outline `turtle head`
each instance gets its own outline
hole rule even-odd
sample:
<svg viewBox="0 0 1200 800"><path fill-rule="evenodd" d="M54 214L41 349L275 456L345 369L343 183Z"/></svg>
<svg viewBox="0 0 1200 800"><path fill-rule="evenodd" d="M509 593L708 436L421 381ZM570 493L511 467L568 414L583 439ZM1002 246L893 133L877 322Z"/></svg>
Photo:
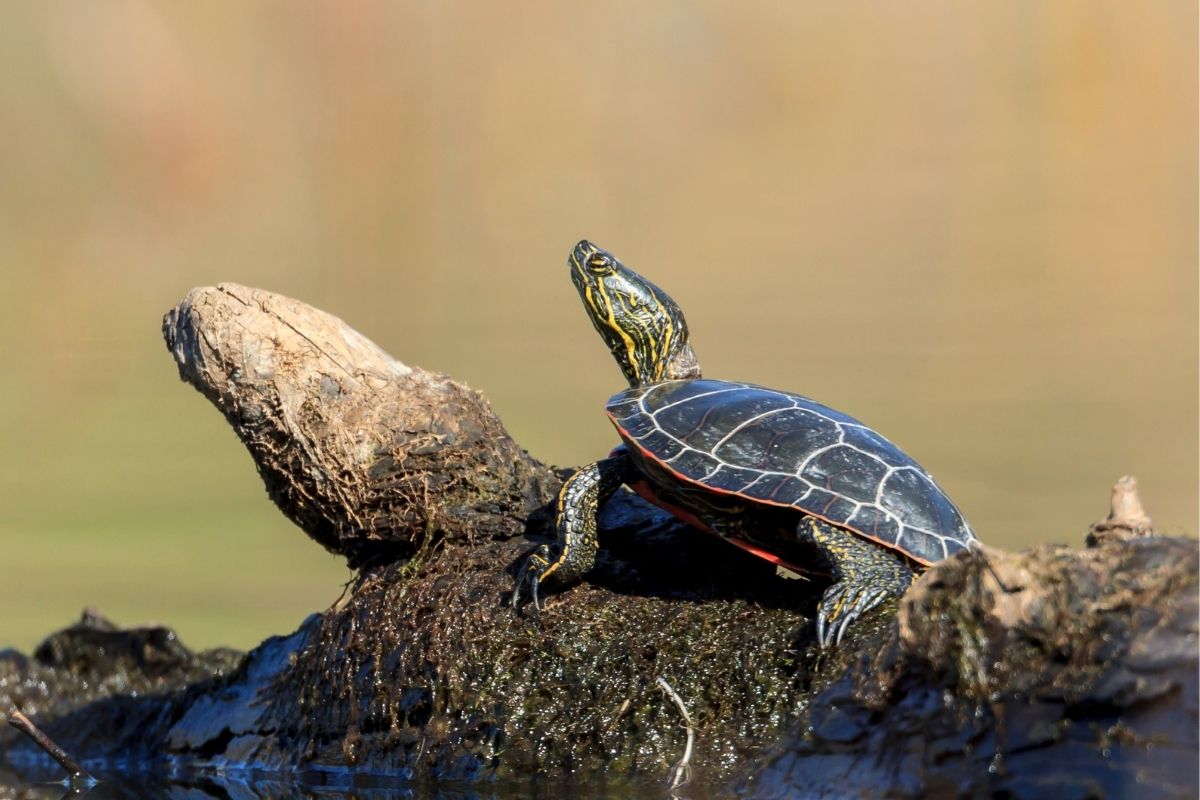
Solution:
<svg viewBox="0 0 1200 800"><path fill-rule="evenodd" d="M623 265L615 257L585 240L577 245L568 259L572 278L592 322L616 359L631 387L641 386L666 380L700 378L700 367L689 343L687 326L681 310L668 295L652 283Z"/></svg>

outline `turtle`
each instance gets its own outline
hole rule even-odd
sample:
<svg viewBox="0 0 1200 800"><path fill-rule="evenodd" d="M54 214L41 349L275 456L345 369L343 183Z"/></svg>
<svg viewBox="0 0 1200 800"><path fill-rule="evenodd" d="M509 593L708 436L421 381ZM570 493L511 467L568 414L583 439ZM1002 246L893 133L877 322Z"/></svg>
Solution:
<svg viewBox="0 0 1200 800"><path fill-rule="evenodd" d="M824 572L833 579L817 603L816 638L821 648L839 644L849 625L876 606L895 602L921 570L957 552L974 547L977 540L967 520L925 469L891 442L855 418L797 394L747 383L703 378L681 309L665 292L602 249L584 239L569 254L570 276L592 321L630 385L610 398L605 409L622 442L609 456L577 469L562 485L555 507L556 543L537 547L520 569L511 603L517 607L527 587L537 608L539 587L562 588L581 579L593 566L597 551L597 512L623 484L693 526L719 536L779 563L790 547L811 554L812 572Z"/></svg>

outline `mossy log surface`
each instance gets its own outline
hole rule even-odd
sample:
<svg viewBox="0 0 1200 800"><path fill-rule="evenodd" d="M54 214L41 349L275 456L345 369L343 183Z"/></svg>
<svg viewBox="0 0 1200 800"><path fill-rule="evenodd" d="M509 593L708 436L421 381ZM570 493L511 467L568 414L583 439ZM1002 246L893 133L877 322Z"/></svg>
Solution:
<svg viewBox="0 0 1200 800"><path fill-rule="evenodd" d="M193 291L164 320L164 335L182 377L218 406L253 457L273 502L313 540L348 560L358 573L345 595L290 635L270 639L249 653L187 651L167 628L119 630L95 613L49 639L31 656L0 652L0 710L18 705L66 748L85 760L195 766L250 766L279 771L350 770L427 780L604 781L663 792L690 735L661 678L678 694L694 725L688 796L1095 796L1188 797L1197 794L1197 542L1156 537L1129 484L1117 486L1111 518L1093 527L1087 550L1045 546L1019 555L987 548L958 555L927 571L900 602L857 625L838 649L816 649L810 619L821 584L778 578L767 563L679 524L630 493L621 493L604 509L601 559L586 582L550 597L541 613L517 612L508 603L516 568L532 547L549 537L549 505L563 477L515 444L481 396L449 378L399 363L338 319L289 298L227 284ZM0 755L17 766L35 762L33 745L3 730Z"/></svg>

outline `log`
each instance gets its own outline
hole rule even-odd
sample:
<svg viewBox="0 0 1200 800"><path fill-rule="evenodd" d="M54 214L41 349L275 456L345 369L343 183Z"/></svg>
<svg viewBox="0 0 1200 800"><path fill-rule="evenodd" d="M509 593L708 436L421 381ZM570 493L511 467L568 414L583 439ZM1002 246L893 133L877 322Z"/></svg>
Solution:
<svg viewBox="0 0 1200 800"><path fill-rule="evenodd" d="M558 484L555 477L514 443L482 396L450 378L401 363L337 318L298 301L264 291L229 283L194 290L164 318L163 335L183 378L219 408L253 458L271 499L287 517L327 550L345 556L351 567L408 558L437 539L507 538L523 529L526 517L546 502Z"/></svg>
<svg viewBox="0 0 1200 800"><path fill-rule="evenodd" d="M930 793L1099 796L1137 783L1141 797L1195 794L1198 551L1194 540L1157 538L1129 483L1118 488L1111 517L1093 528L1088 550L1042 547L1019 555L988 548L952 557L918 579L896 609L883 609L855 626L840 648L816 649L810 620L821 584L777 579L768 564L688 528L623 491L602 512L602 552L596 569L583 584L551 596L541 614L515 611L508 603L517 566L535 545L549 539L550 504L563 477L515 444L482 396L445 376L401 364L335 317L266 291L227 284L192 291L164 320L164 335L182 377L219 408L252 455L272 501L313 540L345 558L358 573L345 599L247 654L174 652L153 699L120 691L118 680L148 680L145 665L85 658L89 630L77 631L32 657L0 653L0 701L37 702L38 724L80 758L290 771L365 771L410 780L579 781L658 786L687 774L710 795L881 794L915 798ZM0 733L0 755L28 755L29 745ZM49 686L36 698L6 692L4 686Z"/></svg>

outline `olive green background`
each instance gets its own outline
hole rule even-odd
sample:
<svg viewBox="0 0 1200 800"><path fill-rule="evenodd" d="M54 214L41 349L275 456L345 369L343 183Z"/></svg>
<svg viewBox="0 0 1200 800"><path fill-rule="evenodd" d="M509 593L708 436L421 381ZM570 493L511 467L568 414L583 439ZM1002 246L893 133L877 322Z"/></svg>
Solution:
<svg viewBox="0 0 1200 800"><path fill-rule="evenodd" d="M1014 549L1052 540L1078 545L1120 474L1137 474L1149 510L1165 533L1194 535L1197 529L1197 12L1195 1L813 3L637 2L168 3L117 0L104 3L4 2L0 12L0 642L27 648L90 603L123 623L170 622L190 645L249 645L334 602L348 572L283 519L268 502L249 458L213 407L180 381L159 336L160 316L191 287L229 280L290 294L341 316L404 361L449 373L486 393L519 441L540 457L566 466L604 454L614 441L600 408L622 379L579 307L564 262L576 239L589 237L659 283L684 306L706 373L797 390L860 417L900 444L934 473L987 542Z"/></svg>

